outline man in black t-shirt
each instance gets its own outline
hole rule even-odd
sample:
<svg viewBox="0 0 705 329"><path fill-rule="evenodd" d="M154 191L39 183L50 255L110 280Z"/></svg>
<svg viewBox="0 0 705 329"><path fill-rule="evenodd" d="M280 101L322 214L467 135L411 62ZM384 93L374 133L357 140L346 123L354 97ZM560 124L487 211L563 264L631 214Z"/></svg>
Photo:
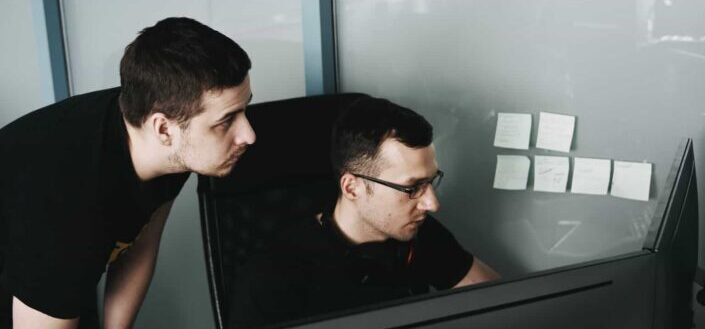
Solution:
<svg viewBox="0 0 705 329"><path fill-rule="evenodd" d="M231 328L247 327L289 320L427 292L432 288L442 290L498 279L499 275L476 257L464 250L449 231L429 214L438 210L440 205L435 191L443 176L436 162L431 125L419 114L385 100L363 97L355 102L341 114L334 127L331 150L332 165L339 175L339 193L336 203L320 215L278 235L270 251L249 261L235 278L229 301L228 321Z"/></svg>
<svg viewBox="0 0 705 329"><path fill-rule="evenodd" d="M9 310L1 308L11 305L13 328L76 328L103 272L107 272L104 302L104 328L130 328L149 286L155 264L161 234L172 204L191 172L215 176L227 175L248 146L256 139L244 112L252 96L248 74L251 64L247 54L231 39L194 20L186 18L168 18L142 31L126 49L120 65L121 86L73 97L28 114L0 129L0 299L0 327L9 326Z"/></svg>

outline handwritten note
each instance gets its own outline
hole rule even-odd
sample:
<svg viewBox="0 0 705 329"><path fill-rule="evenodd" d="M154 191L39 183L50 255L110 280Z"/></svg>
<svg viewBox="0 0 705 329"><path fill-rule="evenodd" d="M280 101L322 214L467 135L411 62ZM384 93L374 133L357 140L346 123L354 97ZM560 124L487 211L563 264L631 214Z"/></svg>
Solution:
<svg viewBox="0 0 705 329"><path fill-rule="evenodd" d="M569 152L571 147L575 124L575 117L571 116L542 112L540 114L538 133L536 145L537 148L552 150L563 152Z"/></svg>
<svg viewBox="0 0 705 329"><path fill-rule="evenodd" d="M606 195L608 190L610 180L611 168L611 160L605 159L579 158L577 156L574 160L574 167L571 191L573 193L600 195Z"/></svg>
<svg viewBox="0 0 705 329"><path fill-rule="evenodd" d="M538 191L560 193L565 192L568 180L569 170L570 166L568 157L542 156L535 156L534 169L534 190Z"/></svg>
<svg viewBox="0 0 705 329"><path fill-rule="evenodd" d="M525 190L527 186L530 164L530 159L525 156L503 155L497 155L497 162L493 187L496 189L515 190Z"/></svg>
<svg viewBox="0 0 705 329"><path fill-rule="evenodd" d="M516 149L529 149L529 144L532 118L531 114L509 113L498 113L497 125L494 142L494 146L498 147Z"/></svg>
<svg viewBox="0 0 705 329"><path fill-rule="evenodd" d="M652 169L652 163L638 163L634 162L614 161L614 176L612 181L611 194L613 196L630 199L644 201L648 201L649 197Z"/></svg>

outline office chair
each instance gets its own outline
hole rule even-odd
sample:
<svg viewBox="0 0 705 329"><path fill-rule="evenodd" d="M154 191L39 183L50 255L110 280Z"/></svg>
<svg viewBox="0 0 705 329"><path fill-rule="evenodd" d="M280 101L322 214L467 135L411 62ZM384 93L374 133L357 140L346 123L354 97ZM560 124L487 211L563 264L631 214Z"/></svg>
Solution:
<svg viewBox="0 0 705 329"><path fill-rule="evenodd" d="M238 276L239 267L252 255L267 248L267 243L274 233L288 225L295 225L302 220L308 220L314 215L321 212L322 208L337 197L337 185L329 159L331 127L341 110L364 94L339 94L298 98L252 105L247 109L247 115L257 135L257 140L243 156L229 176L222 178L199 177L198 189L202 230L210 292L216 327L220 329L227 323L228 295L232 280Z"/></svg>

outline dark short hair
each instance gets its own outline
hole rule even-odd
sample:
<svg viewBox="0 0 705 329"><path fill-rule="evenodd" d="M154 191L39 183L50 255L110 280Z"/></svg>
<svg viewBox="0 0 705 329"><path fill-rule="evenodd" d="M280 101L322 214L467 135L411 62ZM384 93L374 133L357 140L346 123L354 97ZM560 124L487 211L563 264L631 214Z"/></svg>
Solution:
<svg viewBox="0 0 705 329"><path fill-rule="evenodd" d="M155 112L164 113L168 118L177 120L181 124L186 124L188 120L202 111L201 104L202 94L207 91L217 91L240 85L247 75L251 65L248 55L238 44L228 37L193 19L182 17L172 17L160 21L153 26L143 29L135 40L127 46L120 65L121 91L119 102L123 114L128 122L135 126L141 126L148 116Z"/></svg>
<svg viewBox="0 0 705 329"><path fill-rule="evenodd" d="M395 104L385 99L364 96L354 101L348 108L342 111L333 128L331 151L331 160L333 168L340 177L347 172L375 176L381 170L378 157L381 144L387 139L392 138L411 148L421 148L431 145L433 134L433 129L429 122L422 116L411 110Z"/></svg>

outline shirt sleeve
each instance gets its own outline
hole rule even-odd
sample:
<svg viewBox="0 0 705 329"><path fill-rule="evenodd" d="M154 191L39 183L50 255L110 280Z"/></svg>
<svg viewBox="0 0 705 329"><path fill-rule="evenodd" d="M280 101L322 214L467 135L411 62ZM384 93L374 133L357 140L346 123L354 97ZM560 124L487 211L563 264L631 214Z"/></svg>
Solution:
<svg viewBox="0 0 705 329"><path fill-rule="evenodd" d="M413 245L413 258L410 265L412 273L419 276L425 281L435 288L441 290L451 288L461 281L471 267L474 259L473 255L468 252L463 248L449 231L439 222L434 218L429 215L421 227Z"/></svg>
<svg viewBox="0 0 705 329"><path fill-rule="evenodd" d="M33 309L56 318L69 319L78 317L83 309L88 306L87 302L96 302L90 298L95 296L96 285L103 270L98 268L90 269L89 264L98 264L99 258L89 252L68 254L64 252L46 251L38 252L34 251L14 255L10 253L2 276L3 284L11 294Z"/></svg>
<svg viewBox="0 0 705 329"><path fill-rule="evenodd" d="M86 192L93 190L79 179L73 179L74 185L66 189L62 181L49 179L45 176L34 176L32 180L28 175L24 175L20 185L13 189L13 193L4 193L5 201L0 217L4 217L7 233L7 244L2 275L2 285L14 296L30 307L53 317L67 319L79 316L83 308L86 297L95 293L96 285L105 268L105 263L109 255L110 247L105 241L106 229L100 218L98 202L93 193ZM62 188L50 188L54 186Z"/></svg>

